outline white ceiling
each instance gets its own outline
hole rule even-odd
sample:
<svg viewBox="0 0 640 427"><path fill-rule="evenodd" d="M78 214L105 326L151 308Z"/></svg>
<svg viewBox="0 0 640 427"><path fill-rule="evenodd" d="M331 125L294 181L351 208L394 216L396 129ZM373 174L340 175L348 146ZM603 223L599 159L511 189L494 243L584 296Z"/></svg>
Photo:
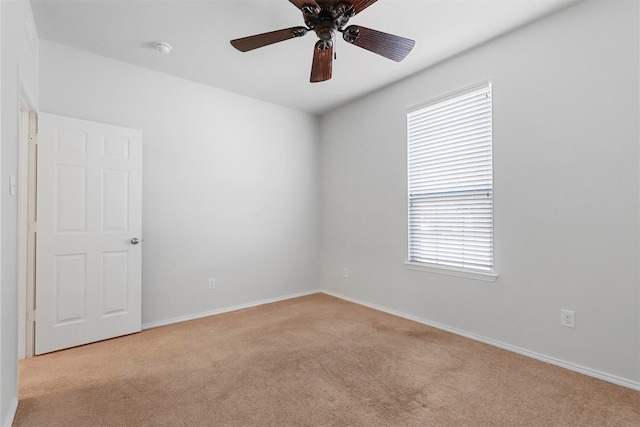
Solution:
<svg viewBox="0 0 640 427"><path fill-rule="evenodd" d="M397 63L338 39L332 79L321 83L308 83L316 35L312 31L304 37L290 40L244 53L236 51L228 40L303 24L301 12L287 0L30 0L40 38L251 97L314 114L321 114L511 30L573 4L577 0L380 0L350 20L350 24L356 24L416 40L416 46L403 62ZM152 48L155 41L165 41L174 48L169 55L161 55Z"/></svg>

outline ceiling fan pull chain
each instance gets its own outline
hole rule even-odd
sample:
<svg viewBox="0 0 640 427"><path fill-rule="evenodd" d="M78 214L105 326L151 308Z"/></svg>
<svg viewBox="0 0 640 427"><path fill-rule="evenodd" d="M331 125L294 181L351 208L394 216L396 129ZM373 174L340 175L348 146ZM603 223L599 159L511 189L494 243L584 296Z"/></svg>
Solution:
<svg viewBox="0 0 640 427"><path fill-rule="evenodd" d="M334 60L337 60L337 45L336 41L337 41L335 33L333 35L333 47L334 45L333 56Z"/></svg>

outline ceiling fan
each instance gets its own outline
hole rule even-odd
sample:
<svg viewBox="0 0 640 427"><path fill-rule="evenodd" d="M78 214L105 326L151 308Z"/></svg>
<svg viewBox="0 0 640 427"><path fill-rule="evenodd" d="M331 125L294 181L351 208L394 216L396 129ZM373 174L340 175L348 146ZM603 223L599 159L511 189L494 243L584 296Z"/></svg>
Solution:
<svg viewBox="0 0 640 427"><path fill-rule="evenodd" d="M232 40L230 43L237 49L244 52L290 39L304 36L309 31L313 30L319 38L315 45L310 79L311 83L325 81L332 78L332 62L334 58L333 50L336 31L341 33L345 41L397 62L402 61L409 53L415 45L415 41L405 38L356 25L345 26L351 18L378 0L288 0L301 10L306 27L299 26Z"/></svg>

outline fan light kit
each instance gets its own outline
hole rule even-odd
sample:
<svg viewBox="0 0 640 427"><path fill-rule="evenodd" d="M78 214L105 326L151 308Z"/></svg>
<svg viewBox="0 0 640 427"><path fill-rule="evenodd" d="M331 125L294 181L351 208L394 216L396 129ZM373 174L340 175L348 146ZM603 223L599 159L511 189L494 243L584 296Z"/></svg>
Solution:
<svg viewBox="0 0 640 427"><path fill-rule="evenodd" d="M172 49L172 47L167 43L158 41L158 42L153 43L156 50L160 53L165 54L169 54Z"/></svg>
<svg viewBox="0 0 640 427"><path fill-rule="evenodd" d="M334 58L333 50L336 31L342 33L343 39L347 42L397 62L402 61L409 53L415 45L415 41L394 35L356 25L345 27L350 19L378 0L288 0L301 10L306 27L299 26L232 40L231 45L242 52L251 50L290 39L304 36L310 31L314 31L319 39L315 45L310 79L312 83L325 81L332 78L332 62Z"/></svg>

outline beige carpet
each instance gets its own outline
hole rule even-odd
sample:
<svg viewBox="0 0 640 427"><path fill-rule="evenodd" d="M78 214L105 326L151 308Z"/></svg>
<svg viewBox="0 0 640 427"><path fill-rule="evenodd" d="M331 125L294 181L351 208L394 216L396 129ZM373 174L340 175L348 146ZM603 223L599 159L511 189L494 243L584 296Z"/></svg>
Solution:
<svg viewBox="0 0 640 427"><path fill-rule="evenodd" d="M291 300L150 330L137 334L20 361L20 402L14 426L532 426L640 426L640 393L477 342L321 294Z"/></svg>

